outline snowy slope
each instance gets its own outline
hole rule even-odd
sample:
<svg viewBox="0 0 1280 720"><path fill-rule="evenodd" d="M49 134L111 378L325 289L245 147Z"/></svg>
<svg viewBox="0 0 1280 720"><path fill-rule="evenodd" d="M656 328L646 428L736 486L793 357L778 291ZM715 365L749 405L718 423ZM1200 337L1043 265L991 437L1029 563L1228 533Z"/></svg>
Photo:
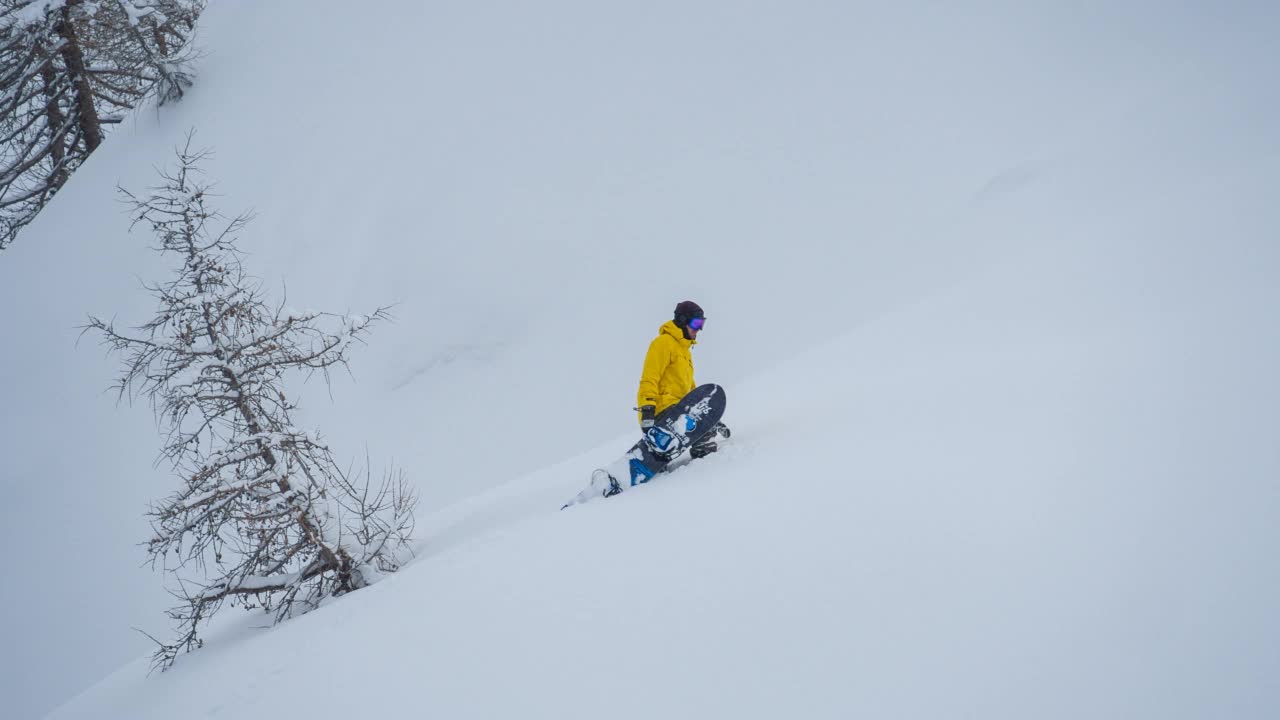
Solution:
<svg viewBox="0 0 1280 720"><path fill-rule="evenodd" d="M1098 279L1139 281L1151 300L1130 303L1122 315L1078 297L1071 256L1017 263L864 328L740 385L729 397L736 438L723 452L614 499L556 512L593 466L615 454L626 439L513 482L435 518L419 561L394 579L277 629L215 643L163 677L144 679L142 662L128 667L51 716L57 718L273 717L293 713L323 716L566 717L1270 717L1280 706L1275 673L1280 575L1275 568L1277 458L1259 428L1274 425L1280 383L1273 381L1233 398L1189 381L1218 364L1221 346L1259 352L1241 371L1280 362L1280 345L1252 342L1218 324L1226 315L1280 300L1273 285L1259 277L1198 315L1194 304L1168 297L1170 274L1211 270L1118 258ZM1015 309L1003 297L1016 288L1029 303Z"/></svg>
<svg viewBox="0 0 1280 720"><path fill-rule="evenodd" d="M178 107L139 112L110 139L0 262L4 330L0 544L13 550L0 593L6 714L35 717L148 648L130 625L163 634L161 579L141 568L145 502L169 487L146 408L118 409L102 391L115 366L74 330L88 312L141 321L151 306L136 285L156 272L144 235L129 235L112 187L145 188L189 127L211 148L226 212L257 209L244 241L252 267L299 306L346 311L397 301L398 321L379 330L332 395L308 385L303 410L343 454L394 458L425 495L422 558L401 576L273 631L231 630L166 675L145 679L135 662L61 711L68 717L159 717L235 708L254 717L282 704L323 717L347 703L442 715L699 712L834 714L1268 717L1277 709L1276 573L1266 561L1277 540L1277 208L1280 150L1275 11L1268 7L1173 8L1164 3L857 7L847 3L654 3L626 10L589 3L389 3L355 14L346 3L215 2L203 20L200 83ZM590 468L625 447L641 352L676 300L696 298L712 317L697 354L699 378L728 386L735 447L628 497L557 514ZM336 676L339 670L407 680L400 688ZM228 698L218 681L253 675Z"/></svg>

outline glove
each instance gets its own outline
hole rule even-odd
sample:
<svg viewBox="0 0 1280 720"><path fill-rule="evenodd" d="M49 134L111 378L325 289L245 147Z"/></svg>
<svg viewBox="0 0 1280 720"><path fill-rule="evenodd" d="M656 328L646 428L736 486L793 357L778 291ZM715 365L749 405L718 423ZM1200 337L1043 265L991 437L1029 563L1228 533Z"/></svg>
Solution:
<svg viewBox="0 0 1280 720"><path fill-rule="evenodd" d="M642 430L647 430L654 426L655 418L655 405L646 405L638 408L641 414L641 426Z"/></svg>
<svg viewBox="0 0 1280 720"><path fill-rule="evenodd" d="M727 439L731 437L731 433L728 427L722 423L717 423L713 430L714 433L722 437Z"/></svg>

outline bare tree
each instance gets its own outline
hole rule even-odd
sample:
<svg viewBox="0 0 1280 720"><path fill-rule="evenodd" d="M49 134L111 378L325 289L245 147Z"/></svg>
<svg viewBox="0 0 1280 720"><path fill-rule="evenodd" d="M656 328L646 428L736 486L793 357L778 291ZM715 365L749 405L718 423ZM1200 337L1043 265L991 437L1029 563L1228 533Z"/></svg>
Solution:
<svg viewBox="0 0 1280 720"><path fill-rule="evenodd" d="M195 21L203 7L203 0L100 0L91 22L86 25L87 44L101 60L91 71L90 78L97 100L115 108L132 108L144 97L154 95L160 105L182 98L193 82L188 67L193 55L188 40L194 29Z"/></svg>
<svg viewBox="0 0 1280 720"><path fill-rule="evenodd" d="M85 158L102 143L107 125L118 123L125 112L153 94L161 104L181 98L192 81L187 68L192 58L189 40L205 0L0 0L0 251L10 243L22 227L31 221Z"/></svg>
<svg viewBox="0 0 1280 720"><path fill-rule="evenodd" d="M181 604L169 613L178 623L178 639L161 645L154 658L158 667L167 668L179 652L199 646L198 628L225 601L273 612L277 621L330 597L364 587L380 574L396 570L412 529L414 498L399 474L389 473L378 488L369 489L369 473L343 471L319 436L293 425L294 400L285 392L284 377L295 371L329 377L330 369L346 366L349 348L364 338L372 324L387 317L386 307L367 315L335 315L268 305L259 284L246 275L235 242L249 218L243 214L213 229L220 217L206 205L209 187L199 179L199 166L206 153L191 151L189 138L173 173L162 173L163 184L142 198L122 190L131 206L135 223L147 224L160 242L156 250L176 261L176 277L147 287L160 303L155 317L131 334L118 331L113 323L92 317L85 330L100 333L103 343L124 357L123 371L115 385L122 398L147 397L168 431L162 455L182 478L182 489L150 509L154 534L147 545L153 564L175 573ZM205 580L185 574L200 570Z"/></svg>
<svg viewBox="0 0 1280 720"><path fill-rule="evenodd" d="M9 243L19 229L29 221L65 181L70 172L87 153L85 135L79 119L75 85L64 70L63 59L68 53L56 29L62 13L37 7L29 2L16 4L7 1L0 17L0 112L0 249Z"/></svg>

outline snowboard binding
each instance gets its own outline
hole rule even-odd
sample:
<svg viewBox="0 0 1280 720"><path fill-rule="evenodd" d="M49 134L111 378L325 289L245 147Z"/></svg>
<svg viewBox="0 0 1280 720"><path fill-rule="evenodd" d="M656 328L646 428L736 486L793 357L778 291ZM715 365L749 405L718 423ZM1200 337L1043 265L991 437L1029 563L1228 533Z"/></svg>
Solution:
<svg viewBox="0 0 1280 720"><path fill-rule="evenodd" d="M718 450L718 444L714 438L729 438L731 434L727 426L721 423L717 423L713 430L702 438L690 448L689 452L692 459L699 459L710 455Z"/></svg>
<svg viewBox="0 0 1280 720"><path fill-rule="evenodd" d="M622 489L616 479L603 470L596 470L593 474L592 483L593 487L599 487L603 497L607 498L621 493Z"/></svg>

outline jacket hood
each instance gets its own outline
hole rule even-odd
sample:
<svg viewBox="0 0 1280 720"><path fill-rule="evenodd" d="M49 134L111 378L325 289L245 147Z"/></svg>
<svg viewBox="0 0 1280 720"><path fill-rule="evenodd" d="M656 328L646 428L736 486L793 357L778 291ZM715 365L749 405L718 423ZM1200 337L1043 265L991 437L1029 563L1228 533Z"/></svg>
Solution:
<svg viewBox="0 0 1280 720"><path fill-rule="evenodd" d="M659 334L666 334L671 336L678 341L691 346L697 344L696 340L685 339L683 330L675 324L674 320L669 320L662 325L659 329Z"/></svg>

